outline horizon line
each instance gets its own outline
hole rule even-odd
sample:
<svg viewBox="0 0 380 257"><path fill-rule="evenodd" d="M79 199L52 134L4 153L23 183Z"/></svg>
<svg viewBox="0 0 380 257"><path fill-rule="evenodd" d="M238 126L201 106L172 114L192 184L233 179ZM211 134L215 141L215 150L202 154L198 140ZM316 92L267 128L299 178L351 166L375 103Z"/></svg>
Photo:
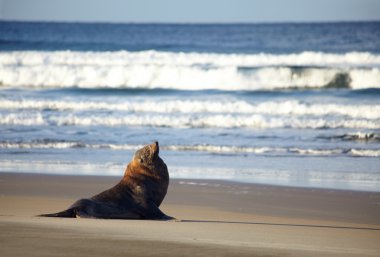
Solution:
<svg viewBox="0 0 380 257"><path fill-rule="evenodd" d="M60 20L46 20L14 19L6 19L0 18L0 22L39 23L71 23L94 24L125 24L134 25L132 24L141 25L203 25L256 25L295 24L320 24L343 23L375 23L380 22L380 20L342 20L306 21L239 21L221 22L217 21L213 21L205 22L207 21L195 22L188 22L180 21L182 22L168 21L90 21Z"/></svg>

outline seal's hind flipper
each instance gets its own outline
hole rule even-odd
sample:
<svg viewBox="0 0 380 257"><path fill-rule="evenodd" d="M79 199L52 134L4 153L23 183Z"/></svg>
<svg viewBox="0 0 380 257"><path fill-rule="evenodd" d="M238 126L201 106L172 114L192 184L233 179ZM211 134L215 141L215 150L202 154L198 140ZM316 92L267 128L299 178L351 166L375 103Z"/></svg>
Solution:
<svg viewBox="0 0 380 257"><path fill-rule="evenodd" d="M47 214L43 214L37 216L39 217L54 217L71 218L75 218L76 216L76 212L74 208L71 208L57 213Z"/></svg>

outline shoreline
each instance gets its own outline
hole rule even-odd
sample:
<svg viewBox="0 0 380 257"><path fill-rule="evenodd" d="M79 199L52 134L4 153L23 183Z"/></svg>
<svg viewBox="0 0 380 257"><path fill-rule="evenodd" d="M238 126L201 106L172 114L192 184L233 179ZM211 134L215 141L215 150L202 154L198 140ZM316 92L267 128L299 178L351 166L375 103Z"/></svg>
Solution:
<svg viewBox="0 0 380 257"><path fill-rule="evenodd" d="M1 256L63 256L57 249L63 250L66 256L96 256L129 254L131 256L211 256L285 256L378 256L380 252L380 193L320 189L298 188L264 185L257 185L225 181L172 179L165 199L160 208L166 213L181 220L181 222L166 222L143 220L116 220L41 218L35 215L63 210L80 198L89 197L111 187L119 181L120 177L96 176L84 176L0 173L0 240L2 241Z"/></svg>

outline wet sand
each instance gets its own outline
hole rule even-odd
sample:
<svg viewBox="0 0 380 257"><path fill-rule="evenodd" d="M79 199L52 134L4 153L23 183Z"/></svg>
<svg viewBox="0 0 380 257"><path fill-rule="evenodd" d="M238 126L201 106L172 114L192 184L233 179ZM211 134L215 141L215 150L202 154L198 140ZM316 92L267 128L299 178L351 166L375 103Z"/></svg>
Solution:
<svg viewBox="0 0 380 257"><path fill-rule="evenodd" d="M380 256L380 193L285 187L202 180L171 180L168 194L161 207L164 212L181 220L181 222L83 219L42 218L35 215L63 210L77 199L94 195L116 184L120 178L114 177L86 176L72 176L0 173L0 256L202 256Z"/></svg>

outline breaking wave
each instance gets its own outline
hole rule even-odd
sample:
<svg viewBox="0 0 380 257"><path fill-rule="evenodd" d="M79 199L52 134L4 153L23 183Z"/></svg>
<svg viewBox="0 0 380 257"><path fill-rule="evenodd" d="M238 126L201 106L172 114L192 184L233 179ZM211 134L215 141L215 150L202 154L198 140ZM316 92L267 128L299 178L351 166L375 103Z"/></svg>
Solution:
<svg viewBox="0 0 380 257"><path fill-rule="evenodd" d="M203 90L207 89L228 90L270 90L292 88L321 88L340 87L356 89L375 88L380 88L380 55L368 53L354 52L343 54L332 54L317 52L305 52L297 54L228 54L159 52L153 51L130 52L126 51L106 52L43 51L24 51L4 52L0 53L0 83L4 86L10 86L62 88L67 87L94 88L162 88L182 90Z"/></svg>
<svg viewBox="0 0 380 257"><path fill-rule="evenodd" d="M317 117L331 115L336 115L359 119L380 119L380 105L370 105L365 104L355 105L327 103L305 103L296 100L280 101L267 101L259 103L252 103L241 100L224 101L210 100L166 100L154 101L142 100L138 101L132 100L121 102L90 101L88 100L79 101L67 100L44 100L14 99L16 100L2 99L0 98L0 109L14 110L23 109L31 110L84 111L100 110L129 112L134 113L164 113L166 114L185 113L239 114L251 114L291 116L306 116Z"/></svg>
<svg viewBox="0 0 380 257"><path fill-rule="evenodd" d="M350 141L369 142L380 142L380 133L370 132L357 132L355 133L349 133L340 135L328 136L320 136L318 137L324 139L339 140Z"/></svg>
<svg viewBox="0 0 380 257"><path fill-rule="evenodd" d="M314 156L339 156L344 155L360 157L380 157L380 149L361 149L357 148L339 149L340 148L332 149L308 149L296 147L248 147L209 145L167 145L165 146L161 146L162 149L168 151L183 151L206 152L216 154L253 154L260 155L283 156L287 155ZM92 144L74 141L54 140L45 139L43 140L28 141L24 142L0 141L0 148L7 149L58 149L79 148L100 149L123 150L136 150L142 147L142 145L124 144Z"/></svg>
<svg viewBox="0 0 380 257"><path fill-rule="evenodd" d="M72 114L61 114L45 116L39 112L33 113L22 113L0 114L0 125L22 125L26 126L39 125L64 126L104 126L108 127L125 126L167 127L176 128L239 128L262 129L290 128L299 129L332 129L343 128L366 129L380 129L380 120L356 119L332 119L321 117L312 118L308 117L280 117L257 114L177 114L134 114L115 115L103 114L78 115Z"/></svg>

